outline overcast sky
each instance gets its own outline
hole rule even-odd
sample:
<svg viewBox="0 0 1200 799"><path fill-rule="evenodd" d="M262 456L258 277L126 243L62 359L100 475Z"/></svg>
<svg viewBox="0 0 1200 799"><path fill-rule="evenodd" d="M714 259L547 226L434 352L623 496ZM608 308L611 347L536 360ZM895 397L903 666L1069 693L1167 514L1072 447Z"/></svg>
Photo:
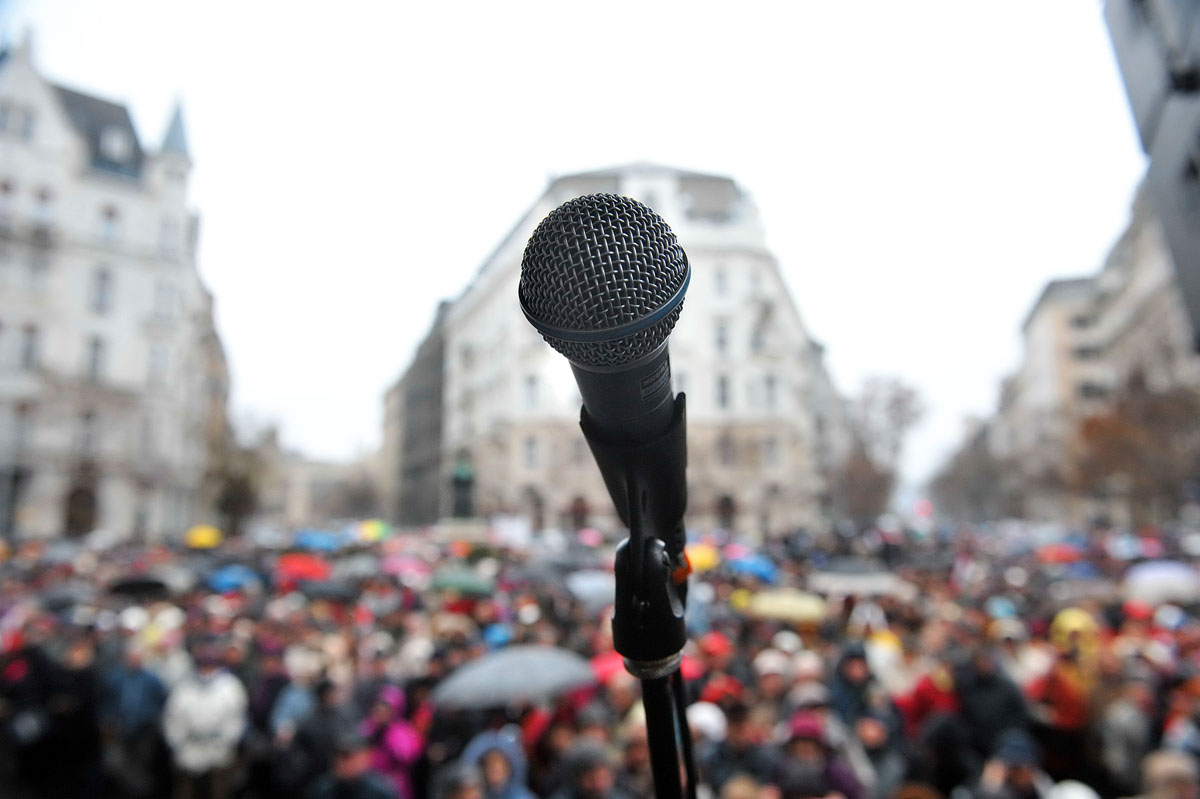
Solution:
<svg viewBox="0 0 1200 799"><path fill-rule="evenodd" d="M182 99L194 161L191 201L203 217L200 270L217 297L218 326L230 355L237 418L281 424L284 441L321 457L346 457L378 445L383 390L402 371L440 299L454 296L555 174L645 160L732 176L753 195L765 218L768 237L812 334L825 343L836 382L850 394L868 374L899 374L921 390L930 413L910 441L905 464L909 482L925 478L960 438L964 419L993 411L1000 379L1018 365L1020 324L1047 279L1094 272L1123 226L1144 164L1097 0L763 3L333 3L142 0L0 0L0 27L10 39L32 28L37 64L50 79L128 103L143 140L157 148L176 98Z"/></svg>

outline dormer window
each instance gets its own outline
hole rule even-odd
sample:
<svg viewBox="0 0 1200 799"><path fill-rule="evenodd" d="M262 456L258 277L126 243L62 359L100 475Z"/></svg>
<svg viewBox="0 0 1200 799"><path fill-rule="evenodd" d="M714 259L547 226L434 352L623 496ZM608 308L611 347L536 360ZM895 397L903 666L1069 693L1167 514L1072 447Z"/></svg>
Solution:
<svg viewBox="0 0 1200 799"><path fill-rule="evenodd" d="M49 188L42 187L38 190L35 196L35 201L34 216L36 221L41 224L47 224L50 220L51 210L51 205L53 198L53 194Z"/></svg>
<svg viewBox="0 0 1200 799"><path fill-rule="evenodd" d="M108 127L102 131L99 143L101 155L107 160L118 163L125 163L131 158L133 151L132 142L127 132L119 127Z"/></svg>
<svg viewBox="0 0 1200 799"><path fill-rule="evenodd" d="M117 227L119 212L115 206L109 205L101 209L101 237L109 241L116 239Z"/></svg>

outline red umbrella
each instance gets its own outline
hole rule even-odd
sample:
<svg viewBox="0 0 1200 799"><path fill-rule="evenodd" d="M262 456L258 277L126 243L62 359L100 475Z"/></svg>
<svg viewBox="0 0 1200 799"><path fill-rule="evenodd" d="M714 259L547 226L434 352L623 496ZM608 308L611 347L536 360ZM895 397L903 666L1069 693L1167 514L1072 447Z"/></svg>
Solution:
<svg viewBox="0 0 1200 799"><path fill-rule="evenodd" d="M1037 550L1038 561L1049 564L1062 564L1078 562L1084 558L1084 552L1077 547L1064 543L1056 543L1043 546Z"/></svg>
<svg viewBox="0 0 1200 799"><path fill-rule="evenodd" d="M324 581L330 578L332 571L330 564L319 556L315 554L306 552L294 552L281 555L276 564L275 574L278 581L293 584L300 581Z"/></svg>

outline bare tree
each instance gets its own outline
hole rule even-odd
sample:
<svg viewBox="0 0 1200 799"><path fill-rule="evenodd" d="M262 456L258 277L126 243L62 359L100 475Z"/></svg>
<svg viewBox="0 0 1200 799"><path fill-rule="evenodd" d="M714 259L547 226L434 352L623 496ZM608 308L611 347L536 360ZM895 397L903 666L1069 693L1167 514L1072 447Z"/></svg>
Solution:
<svg viewBox="0 0 1200 799"><path fill-rule="evenodd" d="M831 496L836 510L860 526L870 524L877 516L886 511L897 481L904 440L913 427L923 415L924 409L917 391L896 376L869 377L849 407L852 443L848 456L835 470L831 478Z"/></svg>

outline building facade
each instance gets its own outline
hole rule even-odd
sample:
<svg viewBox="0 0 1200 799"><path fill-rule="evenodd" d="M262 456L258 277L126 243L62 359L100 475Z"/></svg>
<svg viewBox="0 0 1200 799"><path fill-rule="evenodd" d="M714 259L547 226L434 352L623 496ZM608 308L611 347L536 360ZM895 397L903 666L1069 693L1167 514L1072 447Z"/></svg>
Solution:
<svg viewBox="0 0 1200 799"><path fill-rule="evenodd" d="M142 145L125 106L52 84L36 71L28 40L0 59L0 476L0 524L6 534L22 537L82 534L101 528L113 535L154 539L173 535L206 516L205 496L213 493L212 459L226 444L228 375L223 350L213 325L212 300L196 270L197 217L188 210L186 197L191 164L182 117L177 108L160 147L151 152Z"/></svg>
<svg viewBox="0 0 1200 799"><path fill-rule="evenodd" d="M1129 224L1095 276L1049 282L1023 326L1023 353L1020 368L1002 384L997 412L984 423L987 456L996 466L995 494L976 504L1004 508L1037 521L1080 523L1102 515L1122 524L1132 521L1129 505L1118 487L1102 496L1080 489L1078 466L1086 455L1082 427L1086 420L1111 411L1134 382L1151 394L1200 391L1200 357L1192 350L1193 332L1163 231L1144 189L1138 190ZM948 463L979 463L982 458L979 435L973 433Z"/></svg>
<svg viewBox="0 0 1200 799"><path fill-rule="evenodd" d="M576 196L604 192L630 196L652 207L670 224L687 253L693 272L683 311L669 342L675 390L687 394L689 511L687 521L691 529L725 528L748 534L771 534L821 522L825 489L820 463L840 447L841 403L826 372L822 349L809 335L765 241L760 218L749 196L730 178L636 164L625 168L571 175L556 179L480 269L472 283L447 309L442 324L441 450L436 480L441 488L437 517L514 515L526 517L533 528L617 527L612 506L578 426L581 401L567 361L544 343L522 314L516 297L524 245L538 222L555 207ZM432 460L411 472L415 459L384 467L400 477L399 495L404 506L405 481L432 480ZM387 406L397 412L401 405L392 398Z"/></svg>

